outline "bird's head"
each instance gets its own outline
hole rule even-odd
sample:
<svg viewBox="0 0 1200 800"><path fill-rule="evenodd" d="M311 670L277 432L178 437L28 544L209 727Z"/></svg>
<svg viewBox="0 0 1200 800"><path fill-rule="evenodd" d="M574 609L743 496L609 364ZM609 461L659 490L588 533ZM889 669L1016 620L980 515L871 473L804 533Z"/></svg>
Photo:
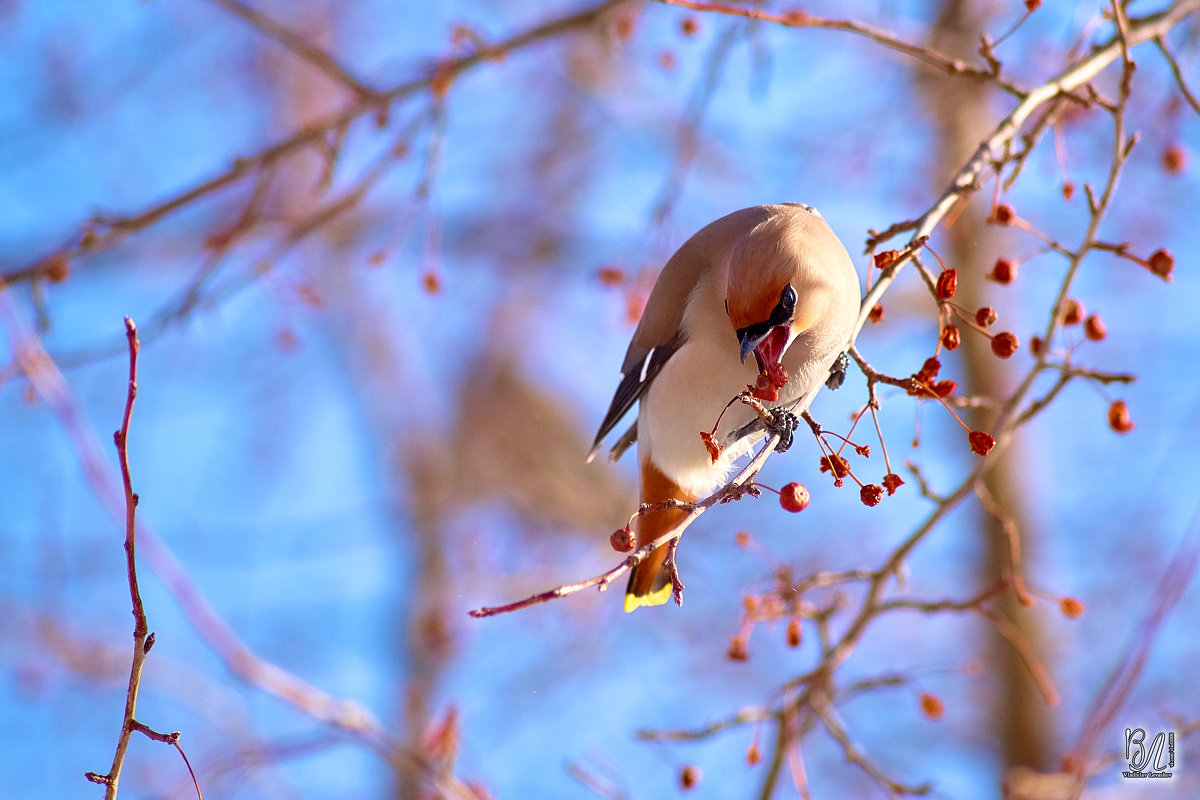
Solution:
<svg viewBox="0 0 1200 800"><path fill-rule="evenodd" d="M758 225L738 243L731 253L726 292L725 309L739 343L739 354L743 363L752 352L761 374L769 376L777 388L788 380L781 364L782 358L795 339L816 322L821 313L820 302L827 292L819 269L814 269L808 224L797 224L796 219L776 216ZM810 222L806 213L802 220Z"/></svg>

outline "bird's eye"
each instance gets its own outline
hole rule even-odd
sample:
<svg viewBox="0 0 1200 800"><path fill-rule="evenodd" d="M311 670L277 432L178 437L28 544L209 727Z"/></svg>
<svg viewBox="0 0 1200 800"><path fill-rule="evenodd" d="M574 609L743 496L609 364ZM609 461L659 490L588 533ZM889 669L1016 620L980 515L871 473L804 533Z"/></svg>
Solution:
<svg viewBox="0 0 1200 800"><path fill-rule="evenodd" d="M794 310L796 301L796 294L792 286L788 283L782 291L779 307L790 317Z"/></svg>

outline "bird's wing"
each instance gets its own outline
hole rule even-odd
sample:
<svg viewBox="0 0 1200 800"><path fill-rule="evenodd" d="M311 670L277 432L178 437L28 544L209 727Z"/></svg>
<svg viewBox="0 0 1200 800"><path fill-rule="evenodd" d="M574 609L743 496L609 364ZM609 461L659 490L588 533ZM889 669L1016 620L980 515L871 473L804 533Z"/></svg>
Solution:
<svg viewBox="0 0 1200 800"><path fill-rule="evenodd" d="M588 455L588 462L593 459L603 440L644 392L670 357L678 350L685 340L682 330L678 328L672 337L664 343L647 348L639 343L636 336L628 349L617 389L599 429ZM623 453L636 439L636 428L632 427L617 443Z"/></svg>
<svg viewBox="0 0 1200 800"><path fill-rule="evenodd" d="M741 210L711 223L688 240L668 261L661 272L647 301L642 317L629 345L621 371L620 382L588 455L589 462L594 457L602 441L646 390L664 365L687 340L687 332L684 328L684 314L698 282L713 269L727 269L728 253L739 236L770 216L770 210L761 206ZM617 445L622 453L636 438L636 428L631 428Z"/></svg>

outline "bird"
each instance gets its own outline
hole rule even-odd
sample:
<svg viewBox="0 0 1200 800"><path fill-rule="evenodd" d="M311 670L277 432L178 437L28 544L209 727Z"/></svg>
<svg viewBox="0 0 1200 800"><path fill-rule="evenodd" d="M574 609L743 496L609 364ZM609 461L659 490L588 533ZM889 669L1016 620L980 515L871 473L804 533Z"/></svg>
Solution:
<svg viewBox="0 0 1200 800"><path fill-rule="evenodd" d="M604 440L637 402L637 418L609 451L615 462L636 440L642 504L673 500L692 503L725 483L735 463L766 435L766 429L746 428L756 412L736 402L722 415L730 401L747 388L784 408L818 390L849 346L857 324L861 295L858 275L847 251L820 213L806 204L786 203L743 208L712 222L687 240L664 265L649 296L622 363L619 383L587 458L592 461ZM663 566L668 546L663 544L631 569L624 604L625 611L666 603L674 588ZM641 513L636 520L636 541L640 547L673 529L688 514L684 508L669 508ZM716 441L723 442L736 432L741 437L725 444L714 458L699 434L712 430ZM796 417L791 418L780 446L789 444Z"/></svg>

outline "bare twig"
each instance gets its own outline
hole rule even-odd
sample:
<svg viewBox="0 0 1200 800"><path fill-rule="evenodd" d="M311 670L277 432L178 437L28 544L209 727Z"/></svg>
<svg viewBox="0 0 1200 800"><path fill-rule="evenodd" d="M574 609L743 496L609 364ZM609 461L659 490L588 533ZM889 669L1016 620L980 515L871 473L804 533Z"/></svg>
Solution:
<svg viewBox="0 0 1200 800"><path fill-rule="evenodd" d="M478 618L488 617L519 610L573 594L594 586L603 592L616 579L645 559L653 550L680 538L687 527L707 509L714 505L739 498L745 494L754 477L780 440L779 435L772 435L747 465L727 484L708 496L694 503L672 503L668 507L685 509L689 512L676 526L650 542L638 547L611 569L584 580L559 586L504 605L478 608L470 611L470 616ZM639 513L650 510L660 504L646 504L639 508ZM674 575L673 582L679 578Z"/></svg>
<svg viewBox="0 0 1200 800"><path fill-rule="evenodd" d="M215 5L219 6L281 44L296 55L319 69L331 78L345 86L361 98L368 100L379 99L379 94L367 86L327 52L310 44L301 36L285 26L239 0L207 0Z"/></svg>
<svg viewBox="0 0 1200 800"><path fill-rule="evenodd" d="M1178 62L1175 57L1166 46L1165 39L1161 36L1157 36L1154 41L1159 50L1168 63L1174 78L1180 91L1189 105L1196 113L1200 114L1200 101L1187 85Z"/></svg>
<svg viewBox="0 0 1200 800"><path fill-rule="evenodd" d="M138 390L137 369L139 346L136 324L127 316L124 321L129 351L129 369L126 399L121 427L114 435L124 490L126 570L134 620L134 646L122 723L111 768L107 774L100 776L95 773L87 773L88 780L106 785L105 800L111 800L117 796L119 782L131 736L134 730L151 730L135 721L136 706L141 683L142 670L153 640L147 638L148 626L136 573L136 511L138 496L133 492L127 445L133 409Z"/></svg>
<svg viewBox="0 0 1200 800"><path fill-rule="evenodd" d="M341 130L361 117L374 113L396 101L430 91L435 87L446 87L462 74L481 65L566 33L592 25L627 0L604 0L582 10L551 19L490 46L460 57L448 58L429 68L423 76L405 81L356 101L346 108L300 129L275 144L248 156L237 158L229 168L138 213L115 217L98 216L74 229L84 232L71 236L67 244L25 266L0 275L0 279L9 284L44 278L61 259L71 260L109 248L128 235L148 228L164 218L308 147L323 149L331 133Z"/></svg>
<svg viewBox="0 0 1200 800"><path fill-rule="evenodd" d="M991 82L1010 94L1020 97L1025 93L1020 87L1008 80L1000 77L990 68L975 67L944 55L926 46L909 43L886 31L858 21L817 17L802 11L775 13L755 7L730 5L692 0L657 0L663 4L676 6L692 10L734 16L796 28L816 28L846 32L865 37L886 48L924 63L949 75L963 76Z"/></svg>

